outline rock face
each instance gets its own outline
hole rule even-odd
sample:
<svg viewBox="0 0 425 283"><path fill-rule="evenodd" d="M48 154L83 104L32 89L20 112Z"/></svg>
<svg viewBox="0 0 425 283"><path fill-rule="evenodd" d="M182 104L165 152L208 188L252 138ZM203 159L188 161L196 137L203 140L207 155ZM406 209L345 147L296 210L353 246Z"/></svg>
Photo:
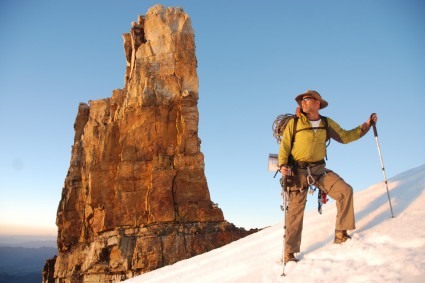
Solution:
<svg viewBox="0 0 425 283"><path fill-rule="evenodd" d="M113 90L112 97L80 104L74 126L75 135L70 164L57 214L59 256L48 261L43 272L43 282L117 282L205 252L232 242L253 232L238 228L224 220L222 211L211 201L204 170L204 157L200 150L200 140L198 136L198 83L194 36L190 19L181 8L166 8L157 4L132 24L130 33L123 35L125 54L127 64L124 89Z"/></svg>

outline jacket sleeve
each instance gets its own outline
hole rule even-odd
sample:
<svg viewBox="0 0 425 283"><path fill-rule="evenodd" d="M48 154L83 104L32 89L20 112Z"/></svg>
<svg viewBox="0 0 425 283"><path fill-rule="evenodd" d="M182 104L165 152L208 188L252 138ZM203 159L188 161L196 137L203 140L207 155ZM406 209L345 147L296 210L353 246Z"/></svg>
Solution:
<svg viewBox="0 0 425 283"><path fill-rule="evenodd" d="M370 127L366 122L362 124L357 127L350 130L344 130L344 129L340 127L340 125L333 120L329 118L328 119L329 133L330 137L338 142L345 144L355 141L361 138L362 137L369 131Z"/></svg>
<svg viewBox="0 0 425 283"><path fill-rule="evenodd" d="M291 119L287 124L283 133L278 154L278 166L287 165L289 156L290 156L292 144L292 139L294 128L294 119Z"/></svg>

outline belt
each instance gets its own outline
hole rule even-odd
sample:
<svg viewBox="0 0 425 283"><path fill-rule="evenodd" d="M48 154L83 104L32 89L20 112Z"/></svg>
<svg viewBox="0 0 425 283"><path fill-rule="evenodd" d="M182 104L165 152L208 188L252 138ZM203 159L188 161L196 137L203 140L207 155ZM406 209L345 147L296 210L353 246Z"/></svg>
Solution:
<svg viewBox="0 0 425 283"><path fill-rule="evenodd" d="M323 159L318 161L313 162L299 161L295 161L295 165L297 168L304 169L311 167L313 167L319 165L325 164L325 162Z"/></svg>

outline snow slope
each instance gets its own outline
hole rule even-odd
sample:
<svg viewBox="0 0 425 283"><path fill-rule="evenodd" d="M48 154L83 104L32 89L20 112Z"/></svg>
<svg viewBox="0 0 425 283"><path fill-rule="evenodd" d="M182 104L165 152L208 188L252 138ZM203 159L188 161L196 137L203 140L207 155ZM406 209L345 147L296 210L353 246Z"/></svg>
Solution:
<svg viewBox="0 0 425 283"><path fill-rule="evenodd" d="M333 245L334 225L336 210L334 202L329 202L324 206L322 216L315 211L305 212L303 236L299 263L288 263L285 269L287 276L281 278L282 267L281 260L283 233L282 223L268 228L218 249L177 263L125 281L129 283L142 282L221 282L369 282L425 282L425 164L389 179L390 194L395 218L391 218L389 203L384 182L374 185L363 191L356 193L354 197L357 229L350 232L353 239L341 245ZM307 197L309 201L316 201L317 195ZM281 212L278 206L276 214Z"/></svg>

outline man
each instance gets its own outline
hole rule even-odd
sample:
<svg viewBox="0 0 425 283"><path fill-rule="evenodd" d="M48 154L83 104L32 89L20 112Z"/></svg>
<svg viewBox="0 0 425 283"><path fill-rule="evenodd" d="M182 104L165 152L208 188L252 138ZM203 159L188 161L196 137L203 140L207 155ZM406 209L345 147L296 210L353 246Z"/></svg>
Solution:
<svg viewBox="0 0 425 283"><path fill-rule="evenodd" d="M287 176L287 187L289 194L288 210L286 215L285 262L299 260L293 255L300 252L303 219L306 202L308 188L311 184L320 189L336 201L337 212L335 228L335 236L334 243L340 244L351 238L346 231L355 229L355 225L352 187L343 180L339 175L325 167L326 145L327 137L345 144L359 139L369 131L372 121L376 123L378 119L376 114L371 115L365 123L349 131L344 130L332 119L320 116L319 110L328 106L328 102L323 99L317 91L310 90L294 98L300 107L297 117L289 121L282 135L278 157L279 166L281 174Z"/></svg>

